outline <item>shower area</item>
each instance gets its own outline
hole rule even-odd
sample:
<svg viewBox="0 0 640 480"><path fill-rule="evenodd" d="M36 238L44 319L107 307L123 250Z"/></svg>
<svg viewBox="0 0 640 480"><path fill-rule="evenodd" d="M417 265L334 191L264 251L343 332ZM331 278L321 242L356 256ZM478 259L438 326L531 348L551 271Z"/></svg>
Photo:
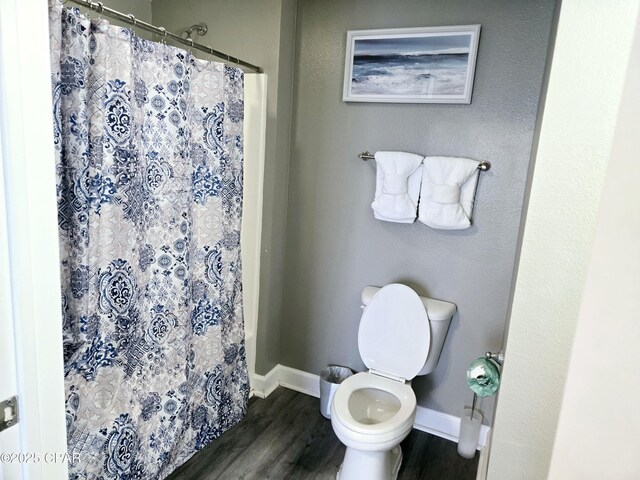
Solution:
<svg viewBox="0 0 640 480"><path fill-rule="evenodd" d="M68 473L70 478L165 478L188 458L241 420L246 412L255 365L266 114L266 77L260 67L199 42L201 30L175 33L96 2L50 0L48 9L53 125L54 164L47 169L55 175L54 184L38 193L49 203L40 216L46 224L55 209L59 242L58 270L62 317L62 352L64 359L64 405ZM61 377L48 379L54 390L60 390ZM31 388L42 390L42 381Z"/></svg>

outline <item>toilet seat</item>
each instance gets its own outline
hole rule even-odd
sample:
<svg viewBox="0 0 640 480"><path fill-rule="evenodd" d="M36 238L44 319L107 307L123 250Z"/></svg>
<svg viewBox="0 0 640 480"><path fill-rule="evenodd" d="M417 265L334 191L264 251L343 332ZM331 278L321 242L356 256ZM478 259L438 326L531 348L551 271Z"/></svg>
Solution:
<svg viewBox="0 0 640 480"><path fill-rule="evenodd" d="M338 421L343 427L353 432L372 436L392 434L396 434L411 428L414 422L416 407L416 397L410 385L369 373L363 372L350 377L341 383L334 396L332 407L332 420ZM363 423L355 418L349 406L349 401L353 393L362 389L369 389L380 390L389 394L396 398L400 404L397 412L388 419L382 422L373 424Z"/></svg>
<svg viewBox="0 0 640 480"><path fill-rule="evenodd" d="M420 371L426 363L431 341L431 335L428 316L423 302L414 290L402 284L390 284L380 289L373 297L365 309L360 322L358 337L358 346L360 355L365 365L371 370L378 374L399 380L412 380Z"/></svg>

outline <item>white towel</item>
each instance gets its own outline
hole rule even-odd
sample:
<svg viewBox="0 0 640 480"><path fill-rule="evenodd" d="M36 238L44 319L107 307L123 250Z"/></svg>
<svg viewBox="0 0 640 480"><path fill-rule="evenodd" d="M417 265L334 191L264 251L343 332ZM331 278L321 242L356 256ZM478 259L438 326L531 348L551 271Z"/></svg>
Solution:
<svg viewBox="0 0 640 480"><path fill-rule="evenodd" d="M417 207L422 176L422 170L421 166L423 157L415 154L400 152L376 152L375 157L377 166L375 199L372 204L375 218L386 221L401 223L413 223L417 216Z"/></svg>
<svg viewBox="0 0 640 480"><path fill-rule="evenodd" d="M427 226L438 229L465 229L471 227L471 218L478 177L478 161L462 158L433 156L424 158L423 175L418 219Z"/></svg>

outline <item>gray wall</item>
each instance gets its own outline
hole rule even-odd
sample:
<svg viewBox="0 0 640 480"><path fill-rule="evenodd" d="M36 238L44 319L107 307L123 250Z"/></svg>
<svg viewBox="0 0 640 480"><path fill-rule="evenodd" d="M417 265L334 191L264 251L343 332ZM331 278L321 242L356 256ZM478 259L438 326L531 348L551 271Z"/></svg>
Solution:
<svg viewBox="0 0 640 480"><path fill-rule="evenodd" d="M360 291L364 285L406 282L422 294L455 302L460 309L453 321L440 364L433 374L413 381L421 405L455 415L472 398L464 379L468 363L488 349L500 349L506 319L525 186L555 0L488 0L481 2L433 0L237 0L154 0L152 22L176 31L203 20L211 27L201 42L263 66L269 78L262 265L257 358L257 373L266 373L278 363L316 373L331 361L363 369L357 350ZM346 30L466 24L483 24L472 105L435 105L349 104L341 101ZM493 169L481 175L472 229L457 232L435 231L421 224L403 225L374 221L370 206L374 192L375 164L358 161L355 155L363 150L399 149L424 154L456 155L492 161ZM492 400L482 406L490 414Z"/></svg>
<svg viewBox="0 0 640 480"><path fill-rule="evenodd" d="M264 220L262 238L261 279L256 366L257 373L265 374L278 363L280 347L280 322L282 315L284 250L285 242L287 187L291 125L293 60L295 41L295 0L190 0L178 2L174 0L154 0L153 5L153 20L155 25L162 25L175 32L180 32L192 24L204 21L210 29L204 37L193 36L196 41L263 67L268 77L268 87L264 200Z"/></svg>
<svg viewBox="0 0 640 480"><path fill-rule="evenodd" d="M523 200L555 0L488 0L480 2L461 0L348 0L333 1L299 0L298 7L297 46L294 89L294 119L290 170L285 263L284 312L281 328L280 363L317 374L327 363L338 363L364 370L356 347L361 288L369 284L407 283L423 295L456 302L459 312L454 318L437 371L413 381L420 405L455 415L472 399L464 377L469 362L486 351L501 349L510 291ZM341 101L346 37L347 30L482 23L472 105L349 104ZM493 169L481 174L474 213L474 226L464 231L432 230L422 224L402 225L374 220L370 206L375 188L375 164L358 160L356 154L363 150L401 150L423 154L460 156L491 161ZM493 400L489 399L482 406L490 418Z"/></svg>

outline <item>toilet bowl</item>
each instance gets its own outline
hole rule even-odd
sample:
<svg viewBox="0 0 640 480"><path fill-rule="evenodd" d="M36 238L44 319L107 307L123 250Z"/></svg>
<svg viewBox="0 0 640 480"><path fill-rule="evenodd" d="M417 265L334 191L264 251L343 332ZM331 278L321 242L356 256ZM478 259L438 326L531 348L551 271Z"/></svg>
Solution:
<svg viewBox="0 0 640 480"><path fill-rule="evenodd" d="M456 309L455 304L420 297L409 287L398 284L391 284L382 288L368 287L363 291L364 312L359 326L358 347L362 358L369 371L356 374L342 382L336 391L331 406L331 423L337 437L347 447L344 459L337 476L338 480L396 480L402 459L400 443L412 430L416 412L416 398L410 384L411 379L420 374L428 373L435 367L452 317ZM429 307L433 307L431 317L428 312ZM435 361L430 362L434 354Z"/></svg>
<svg viewBox="0 0 640 480"><path fill-rule="evenodd" d="M416 410L416 397L410 385L369 373L363 372L350 377L341 384L334 396L331 409L332 426L337 437L347 448L344 461L336 478L346 480L353 478L383 480L396 478L402 460L402 456L399 444L410 432L413 426Z"/></svg>

